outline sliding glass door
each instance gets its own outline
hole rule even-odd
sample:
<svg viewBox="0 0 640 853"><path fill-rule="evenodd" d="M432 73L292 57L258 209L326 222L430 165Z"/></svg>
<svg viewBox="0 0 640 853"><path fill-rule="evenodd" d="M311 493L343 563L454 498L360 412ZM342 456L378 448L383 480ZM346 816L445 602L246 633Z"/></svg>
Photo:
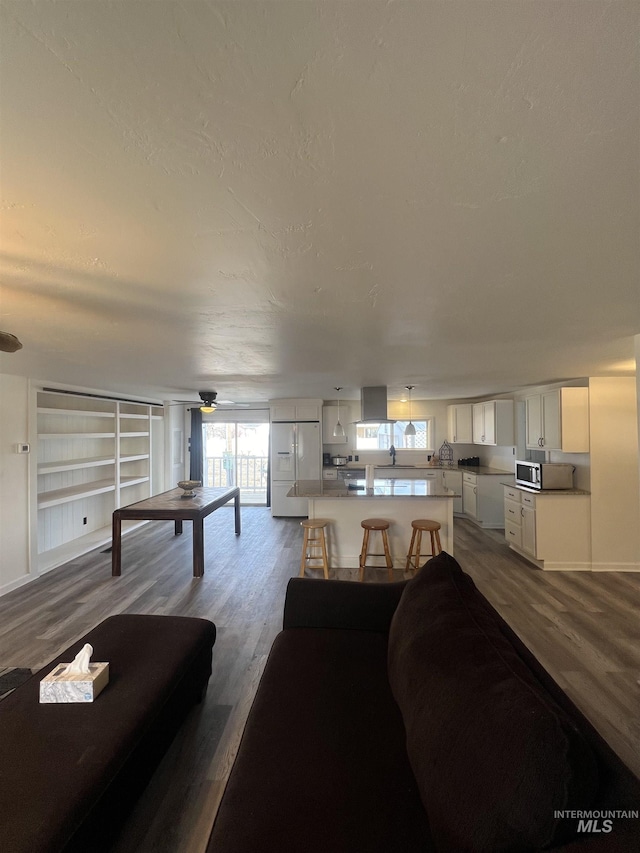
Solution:
<svg viewBox="0 0 640 853"><path fill-rule="evenodd" d="M203 423L204 484L208 486L239 486L241 490L241 500L244 505L266 505L267 496L269 431L269 423L223 421L224 414L218 411L214 420Z"/></svg>

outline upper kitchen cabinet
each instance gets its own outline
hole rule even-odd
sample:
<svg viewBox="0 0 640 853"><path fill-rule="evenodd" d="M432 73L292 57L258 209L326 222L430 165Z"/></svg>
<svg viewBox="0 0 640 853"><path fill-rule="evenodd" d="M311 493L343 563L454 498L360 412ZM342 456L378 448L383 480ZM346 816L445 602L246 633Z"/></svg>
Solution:
<svg viewBox="0 0 640 853"><path fill-rule="evenodd" d="M557 450L565 452L589 452L589 422L588 387L565 387L525 397L526 413L526 448L533 449Z"/></svg>
<svg viewBox="0 0 640 853"><path fill-rule="evenodd" d="M328 406L323 406L322 413L323 418L322 441L323 444L346 444L348 441L348 426L345 422L347 410L344 406L330 405ZM339 418L344 430L344 435L340 436L334 436L333 433Z"/></svg>
<svg viewBox="0 0 640 853"><path fill-rule="evenodd" d="M284 400L274 400L270 401L270 420L273 422L320 421L321 417L322 404L322 400L304 399L288 399Z"/></svg>
<svg viewBox="0 0 640 853"><path fill-rule="evenodd" d="M514 444L514 406L512 400L494 400L474 404L472 409L473 431L473 443L482 445L509 446Z"/></svg>
<svg viewBox="0 0 640 853"><path fill-rule="evenodd" d="M448 441L451 443L466 443L468 444L473 442L473 433L472 404L456 404L447 407L448 432Z"/></svg>

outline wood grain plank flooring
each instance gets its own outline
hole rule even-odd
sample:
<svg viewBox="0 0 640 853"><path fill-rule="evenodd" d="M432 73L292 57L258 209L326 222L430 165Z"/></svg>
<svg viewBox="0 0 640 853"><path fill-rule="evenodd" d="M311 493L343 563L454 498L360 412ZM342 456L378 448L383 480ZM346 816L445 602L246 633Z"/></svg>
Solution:
<svg viewBox="0 0 640 853"><path fill-rule="evenodd" d="M290 577L298 575L302 533L297 519L273 519L265 507L243 507L243 533L237 538L233 531L233 507L223 507L205 521L205 576L199 580L192 577L191 532L187 523L184 536L174 537L172 522L152 522L123 539L123 576L111 578L111 554L95 550L0 598L0 666L42 666L107 616L124 612L198 616L211 619L218 627L213 673L205 701L189 716L114 846L113 853L203 853L272 641L281 627L285 588ZM455 520L455 555L476 584L634 772L640 776L640 575L628 573L542 572L508 549L501 531L482 531L470 522ZM358 571L356 567L331 573L341 579L356 580ZM386 569L368 573L367 582L386 581Z"/></svg>

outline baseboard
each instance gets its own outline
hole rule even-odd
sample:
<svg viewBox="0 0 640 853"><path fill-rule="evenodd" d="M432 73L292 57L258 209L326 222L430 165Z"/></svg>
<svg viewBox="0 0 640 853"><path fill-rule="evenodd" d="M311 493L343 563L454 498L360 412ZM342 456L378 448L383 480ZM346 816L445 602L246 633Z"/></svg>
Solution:
<svg viewBox="0 0 640 853"><path fill-rule="evenodd" d="M26 575L22 577L0 587L0 597L26 584L35 579L38 575Z"/></svg>
<svg viewBox="0 0 640 853"><path fill-rule="evenodd" d="M640 562L609 562L605 563L592 563L592 571L597 572L640 572Z"/></svg>
<svg viewBox="0 0 640 853"><path fill-rule="evenodd" d="M523 550L513 543L508 543L510 548L530 563L543 571L592 571L592 564L589 562L574 562L566 563L546 561L542 561L535 558Z"/></svg>
<svg viewBox="0 0 640 853"><path fill-rule="evenodd" d="M543 561L542 568L545 571L592 571L592 564L588 562L581 563L577 562L565 563L554 563L547 561Z"/></svg>

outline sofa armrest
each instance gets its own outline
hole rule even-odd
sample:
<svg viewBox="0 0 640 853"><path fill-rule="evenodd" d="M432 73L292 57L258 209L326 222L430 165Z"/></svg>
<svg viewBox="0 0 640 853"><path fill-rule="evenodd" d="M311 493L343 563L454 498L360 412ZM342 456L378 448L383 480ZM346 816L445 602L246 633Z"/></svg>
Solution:
<svg viewBox="0 0 640 853"><path fill-rule="evenodd" d="M357 582L300 578L292 578L288 583L285 602L283 628L314 628L349 629L388 632L391 620L407 582L368 584Z"/></svg>

